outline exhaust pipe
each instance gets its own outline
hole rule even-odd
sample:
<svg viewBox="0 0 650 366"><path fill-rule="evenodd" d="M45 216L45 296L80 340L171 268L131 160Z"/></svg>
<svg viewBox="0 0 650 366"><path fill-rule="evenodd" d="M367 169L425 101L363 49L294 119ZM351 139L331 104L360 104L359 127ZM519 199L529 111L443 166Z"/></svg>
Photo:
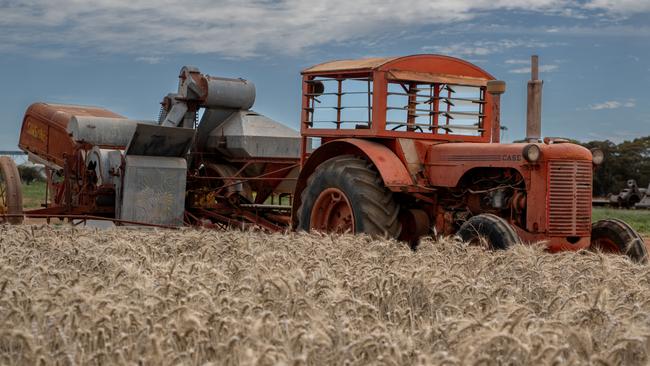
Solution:
<svg viewBox="0 0 650 366"><path fill-rule="evenodd" d="M526 142L539 142L541 137L541 105L543 81L539 79L538 55L533 55L531 58L531 79L528 83L527 96L527 115L526 138Z"/></svg>

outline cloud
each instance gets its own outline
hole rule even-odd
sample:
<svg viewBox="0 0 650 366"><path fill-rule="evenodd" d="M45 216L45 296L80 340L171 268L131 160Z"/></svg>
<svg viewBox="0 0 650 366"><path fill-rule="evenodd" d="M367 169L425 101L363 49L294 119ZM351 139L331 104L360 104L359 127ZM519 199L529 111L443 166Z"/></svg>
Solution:
<svg viewBox="0 0 650 366"><path fill-rule="evenodd" d="M650 12L650 2L646 0L591 0L583 6L587 9L596 9L603 10L614 13L626 14Z"/></svg>
<svg viewBox="0 0 650 366"><path fill-rule="evenodd" d="M28 50L32 47L71 48L108 53L126 53L144 57L179 53L202 54L216 54L234 58L255 56L263 53L296 54L327 44L370 44L386 35L398 35L406 29L423 26L440 27L467 22L491 12L524 11L568 17L580 17L585 10L630 14L647 11L650 7L647 1L620 0L591 0L587 5L576 1L556 0L414 0L400 2L389 0L339 0L317 1L295 0L254 0L250 1L228 0L97 0L91 1L69 0L0 0L0 44L7 48ZM452 49L456 54L482 56L512 47L507 44L477 44L465 51L457 47Z"/></svg>
<svg viewBox="0 0 650 366"><path fill-rule="evenodd" d="M593 110L615 109L624 108L632 108L636 106L636 99L629 99L626 101L621 101L613 100L607 101L600 103L592 104L588 106L588 109Z"/></svg>
<svg viewBox="0 0 650 366"><path fill-rule="evenodd" d="M296 0L254 0L250 1L228 0L97 0L91 1L69 0L0 0L0 44L11 45L18 49L29 47L81 49L95 53L118 53L144 57L182 53L197 54L216 54L233 58L248 57L267 53L295 54L327 44L372 44L372 39L386 36L399 38L404 27L415 29L421 26L440 27L467 22L492 12L522 11L573 17L585 9L581 3L571 0L416 0L398 2L389 0L338 0L318 1ZM593 0L587 5L600 11L612 11L614 1ZM495 52L487 45L478 45L464 54L480 56ZM634 7L631 1L624 0L629 12L644 11L645 6Z"/></svg>
<svg viewBox="0 0 650 366"><path fill-rule="evenodd" d="M547 64L545 65L540 65L539 68L539 72L551 72L555 71L559 69L559 66L554 64ZM522 67L524 68L520 68L509 70L510 73L521 74L526 74L531 72L531 71L530 67Z"/></svg>
<svg viewBox="0 0 650 366"><path fill-rule="evenodd" d="M156 64L160 63L163 59L163 57L157 56L141 56L135 58L136 61L145 63L150 64Z"/></svg>
<svg viewBox="0 0 650 366"><path fill-rule="evenodd" d="M521 64L530 64L532 60L528 59L509 59L504 61L506 62L504 63L512 65Z"/></svg>
<svg viewBox="0 0 650 366"><path fill-rule="evenodd" d="M430 51L447 55L464 57L473 56L484 56L501 53L507 50L517 48L546 48L555 45L563 45L563 43L557 43L543 42L534 40L514 39L501 39L503 40L491 41L463 42L446 45L423 46L422 51Z"/></svg>

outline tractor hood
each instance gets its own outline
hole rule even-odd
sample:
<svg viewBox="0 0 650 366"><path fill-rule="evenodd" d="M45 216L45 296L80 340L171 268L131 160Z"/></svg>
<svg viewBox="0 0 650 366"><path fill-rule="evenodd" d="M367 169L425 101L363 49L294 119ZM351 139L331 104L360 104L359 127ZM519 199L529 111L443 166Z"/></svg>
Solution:
<svg viewBox="0 0 650 366"><path fill-rule="evenodd" d="M445 143L430 146L425 160L426 170L431 184L435 186L454 187L458 182L464 173L473 168L490 167L514 168L526 176L526 172L551 160L584 161L591 161L592 156L589 150L581 146L570 143L555 143L551 144L539 143L488 144L484 143ZM541 154L540 158L534 163L528 162L524 157L524 148L530 144L539 147Z"/></svg>

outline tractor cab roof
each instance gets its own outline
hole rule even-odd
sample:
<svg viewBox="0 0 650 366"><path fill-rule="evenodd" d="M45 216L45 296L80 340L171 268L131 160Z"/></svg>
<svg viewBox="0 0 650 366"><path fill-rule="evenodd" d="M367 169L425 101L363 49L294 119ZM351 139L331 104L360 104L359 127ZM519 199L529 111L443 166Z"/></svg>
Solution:
<svg viewBox="0 0 650 366"><path fill-rule="evenodd" d="M431 54L419 54L399 57L372 58L368 58L348 60L335 60L315 65L301 71L303 75L313 75L370 73L376 71L387 71L398 75L394 75L401 79L415 74L408 75L407 73L424 73L434 75L445 75L470 79L477 79L471 84L483 84L488 80L496 79L487 72L479 67L464 60L447 56Z"/></svg>
<svg viewBox="0 0 650 366"><path fill-rule="evenodd" d="M315 65L303 70L302 73L312 73L336 71L351 71L368 70L368 71L376 69L383 65L384 65L401 57L386 57L380 58L376 58L349 59L347 60L335 60L322 63Z"/></svg>

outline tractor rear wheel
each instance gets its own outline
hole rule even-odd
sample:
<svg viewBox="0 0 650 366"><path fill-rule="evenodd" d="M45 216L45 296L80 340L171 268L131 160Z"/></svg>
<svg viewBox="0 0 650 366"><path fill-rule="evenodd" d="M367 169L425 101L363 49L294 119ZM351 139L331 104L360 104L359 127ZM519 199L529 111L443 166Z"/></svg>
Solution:
<svg viewBox="0 0 650 366"><path fill-rule="evenodd" d="M633 261L639 263L647 263L648 256L646 247L644 242L640 235L625 222L617 219L603 219L592 224L591 237L591 244L590 248L593 250L599 250L606 253L612 253L625 254Z"/></svg>
<svg viewBox="0 0 650 366"><path fill-rule="evenodd" d="M3 155L0 159L0 215L23 215L22 192L22 187L19 173L14 161L9 157ZM20 224L24 221L22 216L11 216L7 217L0 217L0 223Z"/></svg>
<svg viewBox="0 0 650 366"><path fill-rule="evenodd" d="M504 250L521 241L518 235L510 224L502 218L493 214L480 214L472 217L462 224L457 234L464 242L468 242L472 245L479 245L492 250Z"/></svg>
<svg viewBox="0 0 650 366"><path fill-rule="evenodd" d="M364 160L351 155L345 155L330 159L319 166L309 178L306 186L301 196L301 204L297 212L298 220L298 229L306 231L316 231L342 233L364 233L376 236L395 238L399 236L401 228L398 218L399 208L393 197L392 192L385 187L383 182L373 165Z"/></svg>

